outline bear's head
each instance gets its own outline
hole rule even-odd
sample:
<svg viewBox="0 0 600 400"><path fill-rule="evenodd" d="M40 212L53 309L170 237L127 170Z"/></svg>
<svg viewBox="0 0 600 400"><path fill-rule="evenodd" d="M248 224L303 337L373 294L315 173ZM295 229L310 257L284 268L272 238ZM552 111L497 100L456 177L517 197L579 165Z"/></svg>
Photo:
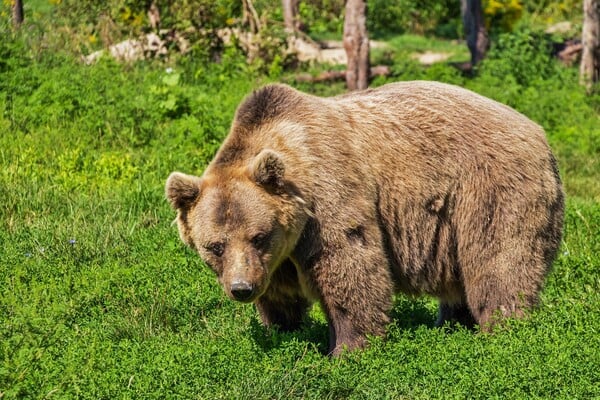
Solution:
<svg viewBox="0 0 600 400"><path fill-rule="evenodd" d="M228 296L238 301L253 302L267 290L272 274L290 254L294 248L310 214L306 203L299 195L293 184L286 180L285 162L279 153L265 148L243 166L222 166L208 169L201 178L176 172L170 175L166 184L166 196L177 213L177 222L181 239L198 253L216 274L221 285Z"/></svg>

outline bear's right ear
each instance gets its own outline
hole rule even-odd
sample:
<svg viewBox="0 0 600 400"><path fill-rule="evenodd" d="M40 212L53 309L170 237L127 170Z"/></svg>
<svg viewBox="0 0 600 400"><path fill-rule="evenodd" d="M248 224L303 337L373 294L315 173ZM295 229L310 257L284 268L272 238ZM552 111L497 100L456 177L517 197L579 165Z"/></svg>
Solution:
<svg viewBox="0 0 600 400"><path fill-rule="evenodd" d="M283 186L284 182L285 166L279 154L269 149L265 149L256 156L249 167L250 173L255 182L262 186L268 187L275 190L279 189Z"/></svg>
<svg viewBox="0 0 600 400"><path fill-rule="evenodd" d="M176 172L171 173L166 182L166 196L173 208L177 210L186 209L193 203L200 193L202 179L198 177Z"/></svg>

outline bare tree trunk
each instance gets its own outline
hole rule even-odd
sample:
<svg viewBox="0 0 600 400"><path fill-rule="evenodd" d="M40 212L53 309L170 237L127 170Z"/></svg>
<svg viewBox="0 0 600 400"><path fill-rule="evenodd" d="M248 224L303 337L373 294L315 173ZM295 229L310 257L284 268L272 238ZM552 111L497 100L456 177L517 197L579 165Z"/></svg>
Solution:
<svg viewBox="0 0 600 400"><path fill-rule="evenodd" d="M160 12L156 4L157 3L153 1L150 6L147 12L148 19L151 27L153 31L157 32L159 31L160 23Z"/></svg>
<svg viewBox="0 0 600 400"><path fill-rule="evenodd" d="M15 0L13 6L13 22L16 27L19 27L22 23L24 19L23 3L22 0Z"/></svg>
<svg viewBox="0 0 600 400"><path fill-rule="evenodd" d="M290 33L296 32L300 30L299 9L299 0L282 0L282 5L284 21L285 30Z"/></svg>
<svg viewBox="0 0 600 400"><path fill-rule="evenodd" d="M471 68L477 64L484 58L489 46L489 40L483 17L483 10L481 4L481 0L461 0L461 10L465 34L467 38L467 45L471 54Z"/></svg>
<svg viewBox="0 0 600 400"><path fill-rule="evenodd" d="M593 84L600 81L600 0L584 0L584 18L582 36L583 50L580 68L580 76L581 82L590 90Z"/></svg>
<svg viewBox="0 0 600 400"><path fill-rule="evenodd" d="M344 32L344 36L343 41L348 61L346 77L347 86L348 90L361 90L368 87L369 69L369 41L366 26L366 15L367 9L365 0L347 0L345 9Z"/></svg>
<svg viewBox="0 0 600 400"><path fill-rule="evenodd" d="M256 34L261 28L260 24L260 20L252 2L252 0L242 0L243 12L242 19L244 24L248 24L249 28L250 28L250 32Z"/></svg>

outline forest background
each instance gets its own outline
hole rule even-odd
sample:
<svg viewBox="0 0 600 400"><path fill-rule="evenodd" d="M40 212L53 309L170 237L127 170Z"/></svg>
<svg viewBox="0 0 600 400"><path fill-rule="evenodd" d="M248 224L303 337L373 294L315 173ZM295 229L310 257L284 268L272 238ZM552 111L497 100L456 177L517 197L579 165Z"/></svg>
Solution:
<svg viewBox="0 0 600 400"><path fill-rule="evenodd" d="M433 299L397 296L387 339L372 338L369 348L334 359L327 357L327 325L321 309L315 306L305 327L298 332L283 333L262 328L254 308L227 300L209 269L180 242L164 192L164 180L173 169L200 175L227 133L236 107L246 94L265 83L280 81L321 96L345 92L345 82L336 78L346 65L303 60L292 49L279 1L127 1L25 0L22 23L13 23L13 1L3 0L0 6L0 390L0 398L312 398L316 399L375 398L600 398L600 97L596 87L587 88L579 83L579 57L561 61L556 55L581 38L583 11L581 1L488 0L481 4L491 44L485 58L469 71L460 67L471 59L464 37L459 1L368 0L367 27L371 41L370 64L386 68L369 82L372 87L399 80L428 79L460 85L509 105L543 126L559 162L567 196L566 226L562 247L542 294L541 305L525 320L513 321L490 336L450 326L435 329L436 303ZM343 34L344 2L339 0L305 0L298 5L301 30L293 35L320 48L339 46ZM136 60L110 56L111 47L132 40ZM422 57L429 54L443 55L432 62Z"/></svg>

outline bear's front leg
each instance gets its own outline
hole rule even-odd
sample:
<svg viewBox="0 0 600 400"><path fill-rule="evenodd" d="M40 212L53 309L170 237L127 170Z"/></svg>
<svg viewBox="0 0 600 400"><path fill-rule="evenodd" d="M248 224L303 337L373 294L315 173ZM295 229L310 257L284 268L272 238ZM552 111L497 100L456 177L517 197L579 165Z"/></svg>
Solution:
<svg viewBox="0 0 600 400"><path fill-rule="evenodd" d="M389 312L392 306L393 282L388 262L380 248L376 246L370 248L366 240L344 247L332 246L332 250L326 250L312 268L309 268L309 276L319 295L323 307L328 319L330 335L329 354L336 356L345 350L361 348L367 344L367 335L384 336L386 326L389 322Z"/></svg>
<svg viewBox="0 0 600 400"><path fill-rule="evenodd" d="M254 301L262 321L265 326L277 326L284 331L292 331L298 329L306 316L310 303L303 295L298 279L296 268L292 262L288 259L274 272L268 289L260 298Z"/></svg>

